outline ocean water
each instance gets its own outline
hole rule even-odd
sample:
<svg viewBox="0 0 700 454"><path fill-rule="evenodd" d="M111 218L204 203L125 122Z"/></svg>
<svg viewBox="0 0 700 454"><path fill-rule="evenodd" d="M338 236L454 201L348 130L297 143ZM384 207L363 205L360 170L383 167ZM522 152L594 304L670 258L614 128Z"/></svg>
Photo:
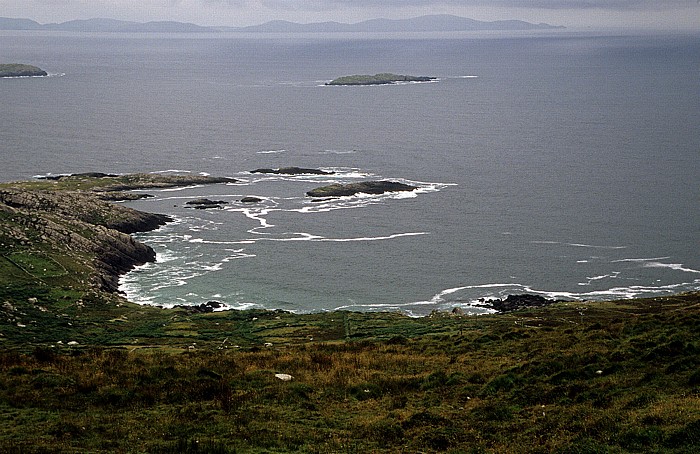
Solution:
<svg viewBox="0 0 700 454"><path fill-rule="evenodd" d="M573 300L659 295L700 289L700 35L550 32L419 35L149 35L0 32L0 61L32 63L50 72L49 78L0 79L0 181L26 179L39 175L90 171L121 172L188 172L235 177L238 183L151 192L153 198L126 204L135 208L172 215L176 222L137 237L157 250L158 261L135 270L122 278L122 289L132 301L167 306L218 300L233 308L262 307L302 312L341 309L378 311L399 310L417 316L458 306L475 313L483 312L477 299L526 292ZM314 202L304 192L327 183L390 179L417 185L417 191ZM322 84L345 74L388 72L439 77L436 82L367 87L329 87ZM252 174L249 169L288 166L314 167L337 172L331 176L284 176ZM185 202L202 196L228 202L222 210L193 210ZM260 204L241 204L239 199L250 194L264 199Z"/></svg>

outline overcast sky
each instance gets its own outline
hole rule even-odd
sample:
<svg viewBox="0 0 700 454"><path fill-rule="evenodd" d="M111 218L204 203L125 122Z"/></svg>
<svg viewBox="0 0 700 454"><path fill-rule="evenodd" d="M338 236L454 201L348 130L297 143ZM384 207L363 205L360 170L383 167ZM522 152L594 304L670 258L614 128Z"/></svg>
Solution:
<svg viewBox="0 0 700 454"><path fill-rule="evenodd" d="M453 14L480 20L518 19L534 22L543 22L575 28L587 27L671 28L700 30L700 0L0 0L0 17L28 18L45 23L100 17L137 21L171 20L206 25L241 26L259 24L270 20L283 19L298 22L338 21L351 23L378 17L395 19L430 14Z"/></svg>

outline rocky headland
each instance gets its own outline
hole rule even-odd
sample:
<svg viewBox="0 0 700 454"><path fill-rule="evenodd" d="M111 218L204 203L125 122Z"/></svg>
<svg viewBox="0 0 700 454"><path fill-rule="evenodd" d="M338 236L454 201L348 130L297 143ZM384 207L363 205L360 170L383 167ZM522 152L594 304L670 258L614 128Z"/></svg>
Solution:
<svg viewBox="0 0 700 454"><path fill-rule="evenodd" d="M107 292L117 292L120 275L139 265L155 260L155 252L149 247L133 239L129 234L157 229L171 220L168 216L142 212L103 200L103 196L113 196L132 189L160 188L228 182L233 180L201 176L144 174L118 175L92 173L48 178L36 181L0 184L0 256L8 259L1 266L11 266L7 271L8 276L20 269L24 271L29 282L42 283L41 274L33 271L35 262L48 262L50 267L63 262L70 263L78 272L69 272L65 265L55 266L66 270L69 275L85 274L90 287ZM80 284L72 281L71 287Z"/></svg>
<svg viewBox="0 0 700 454"><path fill-rule="evenodd" d="M399 75L390 73L379 73L381 74L369 75L353 75L340 77L329 82L325 85L334 86L379 85L386 85L410 82L428 82L438 80L435 77L421 76Z"/></svg>
<svg viewBox="0 0 700 454"><path fill-rule="evenodd" d="M23 64L0 64L0 78L13 77L31 77L48 76L47 72L35 66Z"/></svg>
<svg viewBox="0 0 700 454"><path fill-rule="evenodd" d="M336 197L351 196L359 193L374 194L382 194L388 192L413 191L418 187L398 182L390 181L381 180L383 181L373 181L345 184L335 184L319 187L307 192L307 196L314 197Z"/></svg>

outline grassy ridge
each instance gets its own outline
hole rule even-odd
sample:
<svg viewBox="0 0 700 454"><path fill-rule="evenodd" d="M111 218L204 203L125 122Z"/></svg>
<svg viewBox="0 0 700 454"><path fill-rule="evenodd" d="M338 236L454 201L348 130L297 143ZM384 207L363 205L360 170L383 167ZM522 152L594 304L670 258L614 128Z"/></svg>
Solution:
<svg viewBox="0 0 700 454"><path fill-rule="evenodd" d="M39 343L0 353L0 450L7 452L409 452L697 452L700 442L700 295L694 294L665 298L599 303L567 303L504 315L461 317L438 314L418 320L394 314L339 313L296 315L280 312L243 312L191 314L181 311L163 311L130 323L130 328L112 335L111 345L99 345L104 339L85 337L79 345ZM274 376L282 372L295 377L286 383Z"/></svg>

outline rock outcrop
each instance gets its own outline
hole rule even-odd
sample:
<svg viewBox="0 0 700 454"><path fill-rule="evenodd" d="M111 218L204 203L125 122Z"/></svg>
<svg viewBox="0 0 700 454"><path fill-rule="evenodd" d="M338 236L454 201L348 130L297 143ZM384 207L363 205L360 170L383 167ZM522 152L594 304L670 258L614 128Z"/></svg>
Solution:
<svg viewBox="0 0 700 454"><path fill-rule="evenodd" d="M370 181L347 184L334 184L317 188L307 192L307 196L314 197L334 197L351 196L359 193L374 194L382 194L386 192L390 192L411 191L417 189L417 187L398 182L390 181Z"/></svg>
<svg viewBox="0 0 700 454"><path fill-rule="evenodd" d="M216 201L205 198L199 198L186 202L186 205L189 205L196 209L209 209L214 208L221 209L223 205L228 203L224 201Z"/></svg>
<svg viewBox="0 0 700 454"><path fill-rule="evenodd" d="M255 203L259 203L263 201L263 199L257 197L251 196L247 196L240 199L241 204L242 203L252 204Z"/></svg>
<svg viewBox="0 0 700 454"><path fill-rule="evenodd" d="M480 301L487 307L489 307L499 312L510 312L521 309L533 307L541 307L552 304L557 303L557 300L547 299L540 295L524 294L519 295L508 295L505 300L498 299L486 300Z"/></svg>
<svg viewBox="0 0 700 454"><path fill-rule="evenodd" d="M332 175L336 172L326 171L319 169L308 168L292 167L285 167L277 169L265 168L260 168L249 172L254 173L272 174L283 175L301 175L305 174L316 175Z"/></svg>
<svg viewBox="0 0 700 454"><path fill-rule="evenodd" d="M129 234L134 232L154 230L171 220L168 216L146 213L103 201L90 194L74 192L6 189L0 189L0 213L5 221L0 226L0 235L5 241L40 249L59 250L75 257L92 256L93 282L98 288L111 292L117 291L119 276L136 266L155 260L155 252L149 247L134 240Z"/></svg>

